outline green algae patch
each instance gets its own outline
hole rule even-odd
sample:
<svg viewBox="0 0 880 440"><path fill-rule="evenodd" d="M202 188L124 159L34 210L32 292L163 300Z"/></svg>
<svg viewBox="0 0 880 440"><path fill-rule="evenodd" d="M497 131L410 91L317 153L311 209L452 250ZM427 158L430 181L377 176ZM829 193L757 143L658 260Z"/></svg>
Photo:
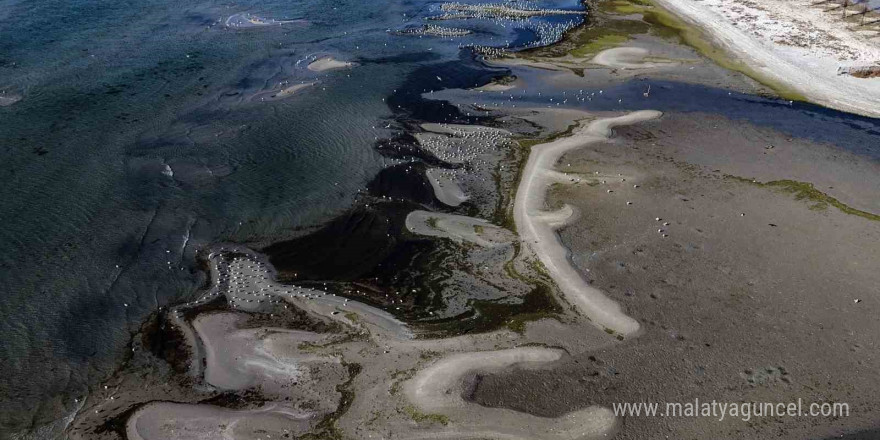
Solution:
<svg viewBox="0 0 880 440"><path fill-rule="evenodd" d="M417 423L434 423L444 425L448 425L450 419L446 416L441 414L423 413L411 406L406 406L401 411Z"/></svg>
<svg viewBox="0 0 880 440"><path fill-rule="evenodd" d="M847 214L854 215L875 221L880 221L880 215L875 214L853 208L826 194L816 189L813 184L806 182L802 182L791 180L770 181L764 185L768 187L775 188L785 193L793 194L796 200L805 200L814 203L810 209L819 210L826 209L828 205L833 206L839 210Z"/></svg>
<svg viewBox="0 0 880 440"><path fill-rule="evenodd" d="M503 326L514 332L523 333L528 322L536 321L541 319L553 317L562 312L562 308L558 304L553 297L548 286L539 283L536 288L524 296L522 304L506 304L487 301L475 303L474 307L479 314L483 316L495 326Z"/></svg>
<svg viewBox="0 0 880 440"><path fill-rule="evenodd" d="M752 68L745 63L733 57L725 50L714 43L711 37L697 27L685 22L673 13L667 10L650 0L614 0L601 3L600 10L611 15L628 15L641 14L643 21L651 26L650 33L662 38L675 39L693 48L698 52L723 68L741 73L772 89L782 98L791 100L806 101L805 97L793 89L767 77Z"/></svg>
<svg viewBox="0 0 880 440"><path fill-rule="evenodd" d="M537 283L536 287L522 298L521 303L504 303L496 301L482 300L476 300L472 302L472 310L451 318L421 326L423 336L429 337L434 335L451 334L484 333L503 328L519 333L524 332L527 323L546 318L555 318L563 311L552 294L550 287L543 283Z"/></svg>
<svg viewBox="0 0 880 440"><path fill-rule="evenodd" d="M794 195L795 200L810 202L809 209L816 211L825 211L830 205L845 213L857 216L874 221L880 221L880 215L856 209L849 206L829 195L815 188L812 183L785 179L763 183L756 180L730 175L725 175L726 178L761 187L774 189L783 193Z"/></svg>
<svg viewBox="0 0 880 440"><path fill-rule="evenodd" d="M348 411L354 400L355 395L352 389L352 384L355 379L360 373L362 369L361 364L343 362L343 366L347 368L348 372L348 379L343 383L336 386L336 391L340 393L341 397L339 405L335 411L327 416L318 423L313 431L298 438L304 440L342 440L344 437L343 432L338 428L337 423L338 419L344 415Z"/></svg>

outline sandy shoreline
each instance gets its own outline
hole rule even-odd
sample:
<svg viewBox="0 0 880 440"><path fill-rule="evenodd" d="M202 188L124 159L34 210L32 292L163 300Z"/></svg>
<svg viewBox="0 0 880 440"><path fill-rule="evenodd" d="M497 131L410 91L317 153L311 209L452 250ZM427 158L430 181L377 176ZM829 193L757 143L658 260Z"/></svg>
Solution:
<svg viewBox="0 0 880 440"><path fill-rule="evenodd" d="M834 22L835 14L825 13L804 1L796 4L774 0L765 4L763 8L747 2L721 2L713 7L691 0L657 0L657 3L680 17L702 29L715 41L764 77L790 88L816 103L840 110L880 118L880 78L859 78L838 74L838 68L850 65L857 61L841 61L847 56L838 52L824 53L813 46L799 47L792 43L778 41L810 39L810 29L816 29L823 33L822 39L836 38L835 45L854 51L859 55L849 57L876 63L880 62L880 43L845 30L850 26ZM743 28L751 21L734 19L741 14L761 15L766 26L755 29ZM783 33L774 41L769 40L775 33Z"/></svg>
<svg viewBox="0 0 880 440"><path fill-rule="evenodd" d="M392 144L400 155L412 150L436 161L432 165L403 163L388 184L415 187L419 192L367 192L361 208L300 249L287 261L255 245L215 245L205 249L210 284L197 300L170 308L166 322L158 318L154 336L133 338L131 362L102 389L89 396L67 434L74 440L116 439L112 430L136 440L215 438L455 439L577 440L653 438L660 429L683 438L761 438L780 429L760 424L719 424L713 420L617 418L609 407L615 402L686 400L714 392L731 401L770 400L775 397L856 398L850 390L870 388L877 362L870 357L876 325L871 263L880 257L867 243L879 235L866 220L825 203L824 207L738 176L758 177L765 181L816 178L816 187L863 210L877 206L870 193L877 169L855 157L778 132L701 114L647 110L586 113L576 108L519 107L498 117L498 127L425 123ZM586 88L608 71L687 68L646 58L649 49L630 46L605 49L588 58L596 72L573 78ZM339 247L324 270L341 271L356 258L413 238L409 253L393 254L362 273L335 278L312 267L325 248ZM315 72L352 66L325 56L307 67ZM811 370L820 350L836 350L832 368ZM185 372L168 372L169 350L186 362ZM181 333L160 356L150 343ZM517 81L490 89L499 94L526 84ZM499 296L482 295L477 280L487 283ZM427 194L437 199L406 200L401 194ZM384 264L400 284L384 283ZM463 323L483 318L491 324L468 328ZM464 311L433 318L451 309L456 300ZM569 134L559 136L574 121L581 121ZM423 260L434 251L444 259ZM850 381L834 389L830 381ZM871 398L858 398L870 409Z"/></svg>
<svg viewBox="0 0 880 440"><path fill-rule="evenodd" d="M204 348L203 353L193 351L193 364L204 364L197 376L189 376L200 384L192 391L198 394L202 388L245 394L258 390L259 400L242 399L233 407L203 403L151 399L126 417L124 427L127 438L142 440L181 439L230 436L252 439L309 433L344 407L346 418L338 421L350 432L359 432L358 439L385 434L386 430L412 438L448 438L575 439L598 438L612 430L617 422L608 408L588 407L559 417L538 417L505 409L481 407L459 396L434 398L467 387L469 373L500 371L511 368L547 368L566 355L562 350L538 347L518 347L523 336L504 331L439 339L416 339L376 322L376 315L385 313L365 305L319 291L276 285L271 281L273 270L257 256L241 246L214 250L209 258L215 287L189 306L203 307L222 294L232 305L232 310L200 312L182 325L191 325ZM319 321L334 321L340 325L337 330L322 333L286 328L265 322L266 308L286 307L292 305ZM84 414L112 413L126 407L126 399L138 400L137 394L151 392L138 377L132 390L117 385L110 395L120 400L91 395ZM357 379L356 401L349 401L347 384ZM71 438L83 438L79 425L74 425ZM251 323L251 317L263 314L262 324ZM383 414L384 423L375 427L376 414ZM349 366L353 361L360 366L354 371ZM486 221L471 219L482 226ZM400 371L412 372L401 376Z"/></svg>

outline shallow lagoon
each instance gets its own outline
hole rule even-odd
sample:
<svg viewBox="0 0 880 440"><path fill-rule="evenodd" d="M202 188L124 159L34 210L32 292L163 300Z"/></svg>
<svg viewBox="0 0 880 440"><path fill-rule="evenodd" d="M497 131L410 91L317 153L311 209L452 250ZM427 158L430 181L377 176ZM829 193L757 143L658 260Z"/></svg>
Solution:
<svg viewBox="0 0 880 440"><path fill-rule="evenodd" d="M0 279L3 283L0 356L5 374L0 388L5 406L0 411L3 431L42 421L109 372L143 318L157 307L189 295L205 280L193 261L197 247L219 240L267 242L297 235L345 210L370 180L389 162L374 151L374 141L392 135L397 124L384 128L393 119L474 122L437 98L472 98L472 92L436 93L426 102L426 91L478 86L504 71L477 65L458 47L462 44L529 44L537 33L527 27L459 19L442 24L478 30L464 38L397 36L387 32L423 22L422 17L435 12L428 2L250 2L231 7L211 2L186 5L157 1L139 4L0 1L0 87L25 96L20 102L0 108L0 176L7 191L0 209ZM588 110L628 110L646 108L719 113L825 141L877 158L877 122L808 105L733 93L708 87L654 81L650 100L643 100L644 82L633 81L603 90L604 97L577 105ZM360 64L358 68L318 74L307 70L305 59L324 54ZM235 30L223 25L225 19L240 12L279 22L269 26ZM264 102L260 97L282 86L306 81L317 83L287 99ZM562 100L561 89L546 89L543 97L525 95L523 101L543 105L550 95ZM573 8L576 1L541 1L540 6Z"/></svg>

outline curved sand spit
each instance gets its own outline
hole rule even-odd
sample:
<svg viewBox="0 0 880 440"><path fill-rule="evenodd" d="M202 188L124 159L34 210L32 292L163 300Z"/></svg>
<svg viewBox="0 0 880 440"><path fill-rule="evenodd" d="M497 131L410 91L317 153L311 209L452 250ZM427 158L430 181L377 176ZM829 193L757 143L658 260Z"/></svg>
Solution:
<svg viewBox="0 0 880 440"><path fill-rule="evenodd" d="M619 305L607 297L599 290L589 285L569 260L568 251L559 240L555 230L565 224L574 212L570 206L549 214L544 210L546 193L551 183L559 181L558 173L550 173L561 156L568 151L611 138L613 126L631 124L657 118L663 113L645 110L618 117L597 119L578 130L572 135L552 142L533 146L523 172L514 203L514 220L521 239L533 250L557 283L566 299L574 305L596 325L624 335L634 334L639 328L638 322L624 314Z"/></svg>
<svg viewBox="0 0 880 440"><path fill-rule="evenodd" d="M299 349L300 344L317 342L325 338L321 335L310 332L277 328L237 328L246 319L243 314L223 313L214 313L199 315L194 321L194 326L205 346L205 381L219 389L236 390L258 387L265 393L284 395L290 393L284 390L292 383L311 383L314 370L330 370L341 363L337 357L318 356ZM335 407L335 401L327 403L331 410Z"/></svg>
<svg viewBox="0 0 880 440"><path fill-rule="evenodd" d="M434 191L435 197L442 203L448 206L456 207L460 205L469 198L464 192L457 182L449 178L444 174L444 170L436 169L433 168L426 170L426 175Z"/></svg>
<svg viewBox="0 0 880 440"><path fill-rule="evenodd" d="M308 82L306 83L296 84L285 88L276 93L273 97L284 98L292 95L301 90L314 85L316 82Z"/></svg>
<svg viewBox="0 0 880 440"><path fill-rule="evenodd" d="M231 15L231 16L226 19L225 26L229 28L242 29L257 28L278 25L283 25L293 23L308 23L304 20L278 20L256 16L249 13L244 12Z"/></svg>
<svg viewBox="0 0 880 440"><path fill-rule="evenodd" d="M319 290L281 284L275 281L275 271L268 265L262 265L259 256L246 248L235 248L237 252L248 253L247 257L238 258L228 265L224 272L220 272L220 276L248 282L247 286L234 289L227 289L221 293L225 295L235 309L247 311L256 311L269 301L284 301L301 310L351 326L368 328L371 333L394 339L410 339L414 336L408 327L389 313L369 305L330 294ZM212 266L220 263L218 255L210 260ZM357 316L357 323L351 320L352 313ZM210 292L205 296L209 296L214 293Z"/></svg>
<svg viewBox="0 0 880 440"><path fill-rule="evenodd" d="M318 83L317 81L311 81L309 82L304 82L287 85L290 83L282 83L276 88L257 92L248 98L248 101L253 102L272 101L281 100L292 96Z"/></svg>
<svg viewBox="0 0 880 440"><path fill-rule="evenodd" d="M674 64L670 62L649 62L644 60L650 52L646 49L637 47L618 47L600 51L590 62L611 68L624 69L634 69L655 68Z"/></svg>
<svg viewBox="0 0 880 440"><path fill-rule="evenodd" d="M458 242L470 242L485 247L491 247L514 242L515 238L513 233L482 219L471 217L442 213L417 210L410 213L407 217L405 223L408 230L415 234L445 238Z"/></svg>
<svg viewBox="0 0 880 440"><path fill-rule="evenodd" d="M361 327L369 330L372 334L398 340L411 340L414 334L406 325L385 311L359 302L349 300L318 290L280 284L274 281L275 276L274 269L260 263L260 257L251 250L241 246L230 246L226 251L245 255L229 263L223 262L223 251L210 252L208 260L212 283L211 289L195 302L176 307L169 313L170 320L180 329L192 351L189 374L199 378L203 373L202 357L207 355L206 342L196 334L196 330L182 316L180 311L186 307L208 302L221 295L226 297L233 309L244 311L257 311L269 301L286 302L304 311L351 326ZM229 281L251 283L234 289L228 285ZM352 314L358 317L357 322L352 321Z"/></svg>
<svg viewBox="0 0 880 440"><path fill-rule="evenodd" d="M504 91L511 90L517 87L514 83L503 83L491 82L472 90L484 92L499 92Z"/></svg>
<svg viewBox="0 0 880 440"><path fill-rule="evenodd" d="M313 423L313 415L309 413L302 413L272 404L254 410L232 410L209 405L196 405L165 402L155 402L146 405L133 413L126 423L126 440L175 440L220 439L250 440L266 439L268 434L275 438L303 434L309 431Z"/></svg>
<svg viewBox="0 0 880 440"><path fill-rule="evenodd" d="M597 438L607 433L614 427L615 417L608 408L594 407L572 412L556 418L545 418L501 408L491 408L468 402L463 399L464 375L475 372L489 373L513 367L540 367L560 359L564 353L560 350L537 347L520 347L504 350L453 354L440 360L420 371L411 379L404 384L404 390L407 398L423 412L449 415L456 421L463 420L461 424L452 424L439 432L425 432L415 438L495 438L533 440L537 439L560 440Z"/></svg>

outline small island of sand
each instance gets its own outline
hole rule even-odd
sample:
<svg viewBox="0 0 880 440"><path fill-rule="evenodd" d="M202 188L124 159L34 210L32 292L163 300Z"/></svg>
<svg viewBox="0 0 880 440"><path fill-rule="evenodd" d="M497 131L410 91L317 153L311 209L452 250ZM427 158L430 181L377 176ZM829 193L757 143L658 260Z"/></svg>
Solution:
<svg viewBox="0 0 880 440"><path fill-rule="evenodd" d="M321 72L345 68L350 68L356 66L357 63L341 61L330 56L326 56L317 59L309 64L307 68L311 71L316 72Z"/></svg>

